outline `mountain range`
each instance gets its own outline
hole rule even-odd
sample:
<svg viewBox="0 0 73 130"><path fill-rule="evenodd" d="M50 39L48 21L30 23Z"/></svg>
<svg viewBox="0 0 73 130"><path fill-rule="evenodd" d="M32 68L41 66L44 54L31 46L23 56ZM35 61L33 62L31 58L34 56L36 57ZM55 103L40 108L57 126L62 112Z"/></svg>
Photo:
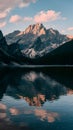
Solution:
<svg viewBox="0 0 73 130"><path fill-rule="evenodd" d="M24 65L25 64L37 64L42 65L40 64L47 65L64 65L68 64L72 65L73 64L72 60L73 52L73 42L72 38L67 36L67 35L60 34L58 31L51 28L50 29L46 29L43 25L44 24L36 24L32 25L28 25L30 26L24 30L26 31L20 31L18 30L13 32L9 34L4 37L1 31L0 32L0 64L11 64L16 63Z"/></svg>
<svg viewBox="0 0 73 130"><path fill-rule="evenodd" d="M44 24L35 24L33 25L28 25L30 26L26 28L25 31L15 31L5 36L6 40L8 45L12 45L16 43L19 47L21 51L21 53L27 57L34 58L36 58L38 55L39 57L43 56L43 55L48 53L52 50L56 48L69 40L68 36L60 34L58 31L51 28L50 29L46 29L43 25ZM17 46L15 50L15 51L17 50Z"/></svg>

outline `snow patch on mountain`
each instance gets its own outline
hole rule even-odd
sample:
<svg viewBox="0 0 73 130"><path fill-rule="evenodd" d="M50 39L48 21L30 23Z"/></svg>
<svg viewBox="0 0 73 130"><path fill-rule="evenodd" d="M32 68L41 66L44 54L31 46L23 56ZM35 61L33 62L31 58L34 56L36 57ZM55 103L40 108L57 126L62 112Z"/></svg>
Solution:
<svg viewBox="0 0 73 130"><path fill-rule="evenodd" d="M21 51L23 55L24 53L25 55L31 57L29 58L34 58L35 57L37 53L36 52L33 48L24 50Z"/></svg>

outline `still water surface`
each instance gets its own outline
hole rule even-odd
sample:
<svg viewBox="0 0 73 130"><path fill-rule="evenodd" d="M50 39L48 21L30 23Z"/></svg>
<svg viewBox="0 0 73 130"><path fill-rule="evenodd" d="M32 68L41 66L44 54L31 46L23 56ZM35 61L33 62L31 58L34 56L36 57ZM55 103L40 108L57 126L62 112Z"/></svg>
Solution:
<svg viewBox="0 0 73 130"><path fill-rule="evenodd" d="M56 71L51 73L47 67L47 71L45 68L45 71L41 70L39 71L33 70L29 71L21 70L8 71L2 70L0 73L0 130L45 130L73 130L73 77L72 73L66 73L63 71L62 73L61 71L56 73Z"/></svg>

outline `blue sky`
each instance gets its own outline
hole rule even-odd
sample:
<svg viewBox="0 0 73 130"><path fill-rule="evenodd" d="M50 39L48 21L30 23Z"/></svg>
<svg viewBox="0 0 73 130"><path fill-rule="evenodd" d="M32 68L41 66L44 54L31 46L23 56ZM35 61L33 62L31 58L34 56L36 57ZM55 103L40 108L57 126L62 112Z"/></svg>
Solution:
<svg viewBox="0 0 73 130"><path fill-rule="evenodd" d="M46 28L53 28L58 30L62 33L66 34L73 35L73 0L14 0L16 1L8 0L0 0L0 28L3 32L5 34L9 33L15 30L21 30L21 31L25 30L26 26L27 28L29 24L42 23L43 23Z"/></svg>

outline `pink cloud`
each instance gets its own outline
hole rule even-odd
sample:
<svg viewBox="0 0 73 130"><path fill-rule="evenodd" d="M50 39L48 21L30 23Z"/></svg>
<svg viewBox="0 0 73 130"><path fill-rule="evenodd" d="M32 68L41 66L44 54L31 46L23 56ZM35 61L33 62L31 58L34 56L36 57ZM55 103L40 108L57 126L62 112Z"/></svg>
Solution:
<svg viewBox="0 0 73 130"><path fill-rule="evenodd" d="M73 31L73 27L69 27L68 30L69 31Z"/></svg>
<svg viewBox="0 0 73 130"><path fill-rule="evenodd" d="M1 13L0 14L0 19L5 18L7 15L7 13L5 12Z"/></svg>
<svg viewBox="0 0 73 130"><path fill-rule="evenodd" d="M37 1L35 0L23 0L19 5L20 9L21 8L29 6L30 3L35 3Z"/></svg>
<svg viewBox="0 0 73 130"><path fill-rule="evenodd" d="M28 6L29 6L30 3L34 3L38 0L0 0L0 19L2 19L6 17L12 9L13 9L17 7L22 8ZM8 13L7 10L9 9L10 9ZM2 15L3 13L3 17Z"/></svg>
<svg viewBox="0 0 73 130"><path fill-rule="evenodd" d="M20 21L21 19L22 18L18 15L15 15L11 16L11 17L9 21L11 23L15 23Z"/></svg>
<svg viewBox="0 0 73 130"><path fill-rule="evenodd" d="M24 22L29 22L33 20L32 17L24 17Z"/></svg>
<svg viewBox="0 0 73 130"><path fill-rule="evenodd" d="M8 21L11 23L15 23L20 21L23 22L28 22L37 23L41 23L53 21L61 19L62 20L66 20L64 19L66 18L61 16L61 12L56 12L53 10L50 10L46 11L42 11L35 15L36 16L30 17L29 16L27 17L22 18L21 16L17 15L11 16L10 20Z"/></svg>
<svg viewBox="0 0 73 130"><path fill-rule="evenodd" d="M6 24L6 22L0 22L0 28L3 28Z"/></svg>
<svg viewBox="0 0 73 130"><path fill-rule="evenodd" d="M34 21L39 23L44 22L54 21L61 18L61 12L56 12L53 10L49 10L47 11L42 11L38 13L38 14L34 16Z"/></svg>
<svg viewBox="0 0 73 130"><path fill-rule="evenodd" d="M37 1L35 0L6 0L6 1L4 0L0 0L0 9L1 11L5 10L9 8L21 7L25 7L25 6L30 4L31 3L35 3Z"/></svg>
<svg viewBox="0 0 73 130"><path fill-rule="evenodd" d="M42 11L37 14L33 17L24 17L24 21L23 19L24 22L28 22L41 23L53 21L60 19L62 20L66 20L66 18L61 16L61 12L56 12L53 10L49 10L47 11Z"/></svg>
<svg viewBox="0 0 73 130"><path fill-rule="evenodd" d="M5 18L8 14L10 12L11 8L9 8L7 9L2 12L0 12L0 19L1 19Z"/></svg>

